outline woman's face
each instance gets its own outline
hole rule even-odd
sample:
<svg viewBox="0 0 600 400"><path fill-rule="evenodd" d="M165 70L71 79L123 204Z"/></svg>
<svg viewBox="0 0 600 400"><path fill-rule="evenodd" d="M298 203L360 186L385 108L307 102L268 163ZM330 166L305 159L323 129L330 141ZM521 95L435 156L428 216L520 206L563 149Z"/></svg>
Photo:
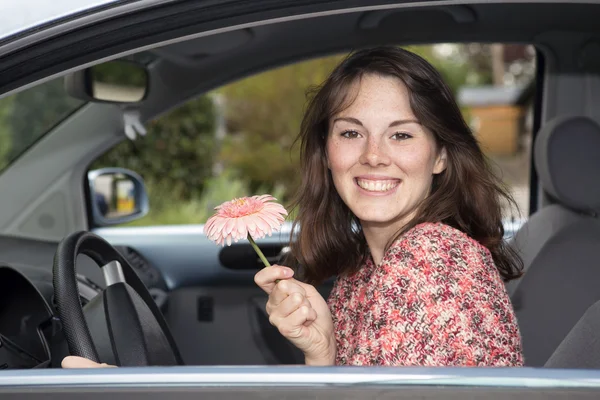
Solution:
<svg viewBox="0 0 600 400"><path fill-rule="evenodd" d="M434 174L442 173L446 166L445 150L438 149L433 134L421 125L411 110L408 89L398 78L375 75L365 75L353 89L358 91L354 102L330 120L327 144L327 159L335 187L344 202L361 222L363 228L376 227L393 227L395 231L401 229L414 215L418 206L428 196Z"/></svg>

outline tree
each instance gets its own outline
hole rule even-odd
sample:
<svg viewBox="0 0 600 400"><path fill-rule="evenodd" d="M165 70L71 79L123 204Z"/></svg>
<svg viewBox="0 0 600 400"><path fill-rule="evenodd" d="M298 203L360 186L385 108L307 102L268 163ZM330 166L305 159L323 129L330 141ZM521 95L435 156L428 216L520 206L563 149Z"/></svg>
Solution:
<svg viewBox="0 0 600 400"><path fill-rule="evenodd" d="M193 100L148 124L148 134L144 137L139 137L134 141L126 140L95 161L91 169L116 166L133 170L140 174L150 188L156 190L152 207L160 207L160 203L173 204L174 201L200 198L206 181L211 175L211 171L214 160L214 111L211 97L204 95Z"/></svg>
<svg viewBox="0 0 600 400"><path fill-rule="evenodd" d="M237 171L238 175L249 182L251 190L259 188L283 188L284 200L288 200L295 191L299 183L300 176L298 169L299 146L292 146L298 133L302 116L306 103L306 89L323 82L331 71L346 55L338 55L295 64L274 70L228 85L218 92L225 97L228 133L219 156L224 164ZM465 83L469 70L468 65L460 58L450 59L439 56L433 51L433 46L411 46L406 48L416 53L428 60L439 70L454 92Z"/></svg>
<svg viewBox="0 0 600 400"><path fill-rule="evenodd" d="M55 79L18 93L13 98L10 110L5 118L5 122L11 133L11 147L7 154L9 160L15 159L38 139L84 103L80 100L69 96L65 92L63 79Z"/></svg>
<svg viewBox="0 0 600 400"><path fill-rule="evenodd" d="M226 113L228 133L223 145L220 157L224 164L235 170L240 177L248 181L251 191L283 189L285 200L289 199L299 183L298 165L299 147L293 145L297 135L306 101L306 88L322 83L343 56L333 56L283 67L228 85L219 91L226 99Z"/></svg>
<svg viewBox="0 0 600 400"><path fill-rule="evenodd" d="M8 123L7 119L10 114L12 110L13 99L12 97L8 97L0 100L0 171L4 169L8 164L11 160L7 157L11 151L12 147L12 131Z"/></svg>

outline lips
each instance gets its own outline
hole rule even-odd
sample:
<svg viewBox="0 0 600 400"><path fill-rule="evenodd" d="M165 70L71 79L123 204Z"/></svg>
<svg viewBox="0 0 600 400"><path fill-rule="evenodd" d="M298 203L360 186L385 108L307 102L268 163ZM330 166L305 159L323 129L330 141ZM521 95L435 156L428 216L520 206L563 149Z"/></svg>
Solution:
<svg viewBox="0 0 600 400"><path fill-rule="evenodd" d="M400 184L400 180L396 179L374 179L360 178L356 178L355 180L358 186L365 190L372 192L379 192L381 193L393 190Z"/></svg>

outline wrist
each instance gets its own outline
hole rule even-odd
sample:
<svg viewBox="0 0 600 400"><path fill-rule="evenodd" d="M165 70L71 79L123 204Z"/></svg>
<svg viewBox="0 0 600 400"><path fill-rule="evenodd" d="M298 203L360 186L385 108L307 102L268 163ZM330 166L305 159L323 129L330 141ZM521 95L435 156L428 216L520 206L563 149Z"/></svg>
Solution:
<svg viewBox="0 0 600 400"><path fill-rule="evenodd" d="M336 351L334 350L332 354L330 353L316 357L305 355L305 365L310 366L331 366L335 365Z"/></svg>
<svg viewBox="0 0 600 400"><path fill-rule="evenodd" d="M310 366L331 366L335 365L335 358L325 357L327 358L313 358L305 357L305 365Z"/></svg>

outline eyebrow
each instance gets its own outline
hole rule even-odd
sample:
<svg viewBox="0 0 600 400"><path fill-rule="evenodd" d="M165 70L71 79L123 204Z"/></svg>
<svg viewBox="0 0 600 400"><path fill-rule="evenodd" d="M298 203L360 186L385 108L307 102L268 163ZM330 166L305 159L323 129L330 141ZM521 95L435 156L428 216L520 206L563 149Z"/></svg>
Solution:
<svg viewBox="0 0 600 400"><path fill-rule="evenodd" d="M359 120L355 118L349 117L340 117L335 119L334 118L333 124L334 124L339 121L343 121L351 123L356 125L363 126L362 122ZM413 119L405 119L401 120L398 120L394 121L389 124L389 127L394 127L405 124L410 123L415 123L420 124L419 120Z"/></svg>

